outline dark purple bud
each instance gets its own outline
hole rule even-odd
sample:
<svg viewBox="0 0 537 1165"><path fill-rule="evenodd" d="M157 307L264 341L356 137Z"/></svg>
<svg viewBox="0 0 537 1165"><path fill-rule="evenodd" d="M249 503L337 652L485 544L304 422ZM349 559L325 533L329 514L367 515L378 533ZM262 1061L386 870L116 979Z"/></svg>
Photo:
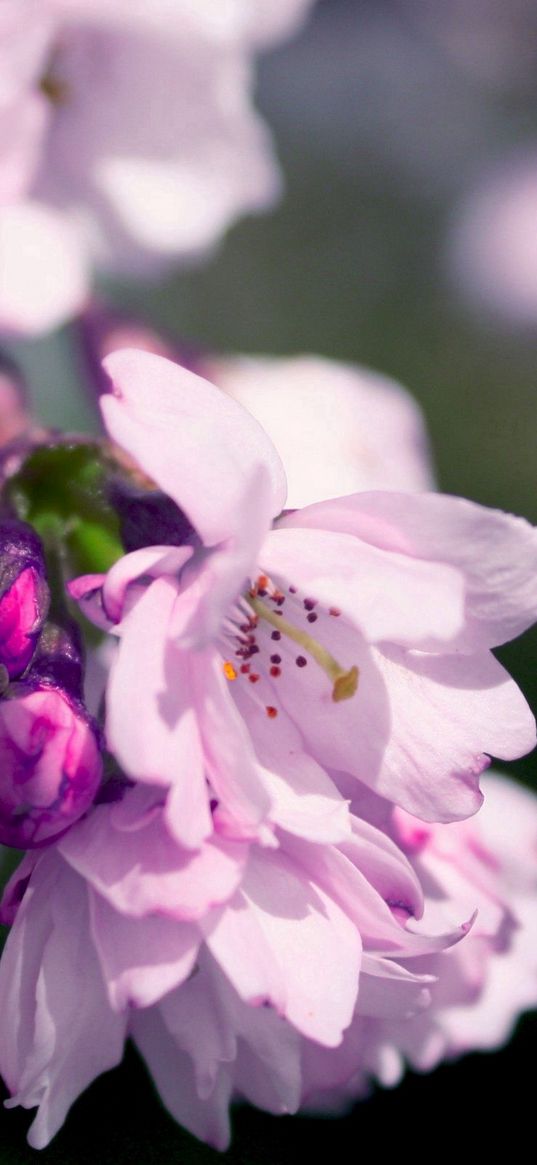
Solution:
<svg viewBox="0 0 537 1165"><path fill-rule="evenodd" d="M200 539L187 517L171 498L160 491L144 489L122 477L116 477L108 485L108 500L116 512L119 519L121 537L125 550L128 552L152 545L166 545L179 546L200 544Z"/></svg>
<svg viewBox="0 0 537 1165"><path fill-rule="evenodd" d="M63 627L50 622L45 624L37 645L30 670L26 678L28 682L46 682L64 689L70 697L78 700L82 699L83 681L83 649L80 629L75 622L69 619Z"/></svg>
<svg viewBox="0 0 537 1165"><path fill-rule="evenodd" d="M99 788L102 770L100 743L97 729L80 702L71 698L66 692L48 683L21 682L11 687L9 695L0 702L0 843L20 849L31 849L45 845L57 839L91 806Z"/></svg>
<svg viewBox="0 0 537 1165"><path fill-rule="evenodd" d="M0 664L4 666L10 679L21 676L31 661L49 606L49 592L45 577L45 568L41 542L30 526L15 520L0 522Z"/></svg>

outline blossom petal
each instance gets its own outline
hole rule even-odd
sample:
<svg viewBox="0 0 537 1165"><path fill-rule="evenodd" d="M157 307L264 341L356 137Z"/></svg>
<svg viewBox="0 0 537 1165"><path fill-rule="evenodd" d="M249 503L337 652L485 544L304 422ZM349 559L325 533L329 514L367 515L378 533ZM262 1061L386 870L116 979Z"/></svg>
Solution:
<svg viewBox="0 0 537 1165"><path fill-rule="evenodd" d="M262 698L257 702L255 695L240 688L234 694L236 703L249 729L255 748L256 755L262 766L262 780L271 800L270 819L274 824L292 833L318 842L337 843L350 836L351 826L348 805L335 784L317 762L304 750L302 737L282 707L278 709L277 723L269 719Z"/></svg>
<svg viewBox="0 0 537 1165"><path fill-rule="evenodd" d="M169 578L159 578L148 587L125 617L118 629L120 634L119 648L112 666L108 685L106 731L110 747L128 776L148 782L166 785L187 777L195 782L203 778L203 765L196 725L189 713L191 703L189 698L187 661L168 644L168 631L177 594L177 584Z"/></svg>
<svg viewBox="0 0 537 1165"><path fill-rule="evenodd" d="M259 509L257 524L262 538L270 520L280 512L285 502L286 487L284 471L274 447L259 425L247 412L204 379L164 358L147 352L124 349L107 357L105 365L114 385L114 394L101 397L103 416L109 433L183 510L205 543L210 546L241 535L243 527L242 507L254 487L257 493Z"/></svg>
<svg viewBox="0 0 537 1165"><path fill-rule="evenodd" d="M192 547L150 546L131 552L118 560L104 577L103 586L103 605L111 620L118 622L121 618L126 595L129 584L143 576L147 578L156 578L168 575L173 576L178 575L193 553Z"/></svg>
<svg viewBox="0 0 537 1165"><path fill-rule="evenodd" d="M421 561L396 552L387 553L346 533L290 526L292 519L286 519L286 525L269 533L261 550L261 565L278 586L294 585L329 608L336 607L372 642L387 640L426 650L434 650L453 640L463 626L464 608L463 580L455 569L442 563Z"/></svg>
<svg viewBox="0 0 537 1165"><path fill-rule="evenodd" d="M424 562L449 564L463 580L466 594L466 618L458 636L452 640L450 648L470 651L499 645L519 635L535 621L537 614L537 529L521 518L482 506L464 499L436 494L395 494L378 491L335 500L310 507L283 520L283 525L319 528L352 535L391 554L402 554Z"/></svg>
<svg viewBox="0 0 537 1165"><path fill-rule="evenodd" d="M158 1008L135 1011L131 1019L131 1034L152 1075L162 1101L175 1120L199 1138L218 1149L225 1150L229 1144L230 1135L229 1106L233 1085L232 1072L225 1066L221 1067L211 1096L199 1097L191 1058L180 1049L168 1030Z"/></svg>
<svg viewBox="0 0 537 1165"><path fill-rule="evenodd" d="M207 776L219 804L214 813L214 822L218 831L232 838L259 839L259 831L269 814L271 801L254 754L247 726L240 715L228 689L228 682L224 677L221 659L215 651L192 653L191 688L196 706Z"/></svg>
<svg viewBox="0 0 537 1165"><path fill-rule="evenodd" d="M114 1011L122 1011L130 1007L148 1007L160 1000L165 994L182 983L192 971L201 939L200 933L194 925L155 915L142 919L126 917L114 910L104 898L92 891L90 895L90 907L92 932L108 992L110 1005Z"/></svg>
<svg viewBox="0 0 537 1165"><path fill-rule="evenodd" d="M308 879L291 860L280 852L265 851L261 856L251 858L241 891L215 921L206 921L207 945L243 1000L256 1004L266 999L303 1034L327 1046L335 1046L351 1019L356 997L361 950L358 931L331 899Z"/></svg>
<svg viewBox="0 0 537 1165"><path fill-rule="evenodd" d="M40 1106L27 1137L32 1148L44 1148L61 1126L72 1103L96 1076L117 1064L122 1056L126 1025L126 1018L113 1015L108 1005L100 970L90 937L86 886L58 858L56 853L46 854L48 873L40 882L34 895L25 896L24 911L16 922L9 938L14 957L22 958L22 976L13 976L9 960L2 960L0 978L12 994L10 1010L4 1012L2 1051L2 1072L14 1093L7 1105ZM18 1066L10 1053L8 1016L14 1022L17 1015L31 1028L31 1039ZM43 926L49 931L43 944ZM27 922L27 934L23 932L24 918ZM39 945L39 963L34 959ZM25 957L33 947L34 957ZM66 975L66 966L73 972Z"/></svg>
<svg viewBox="0 0 537 1165"><path fill-rule="evenodd" d="M225 901L232 896L241 879L246 853L245 846L221 839L206 843L196 851L181 850L168 833L159 815L150 815L147 824L138 830L120 830L113 827L108 806L99 806L83 824L66 835L60 844L62 855L116 910L133 918L142 918L154 912L182 921L193 921L203 916L214 905Z"/></svg>
<svg viewBox="0 0 537 1165"><path fill-rule="evenodd" d="M0 325L5 329L16 334L36 335L56 327L71 315L80 310L88 293L88 274L81 240L67 218L57 211L36 202L20 202L4 206L0 211Z"/></svg>
<svg viewBox="0 0 537 1165"><path fill-rule="evenodd" d="M333 702L330 681L313 660L300 670L295 666L296 647L282 636L277 646L282 659L281 674L274 684L273 704L278 700L300 731L307 751L325 768L351 774L379 794L424 820L449 821L471 816L480 806L479 778L492 755L508 760L533 749L535 742L535 722L518 687L488 651L473 655L429 655L392 646L369 649L363 638L342 619L332 618L320 610L314 626L316 638L344 667L357 666L359 673L358 689L350 699Z"/></svg>
<svg viewBox="0 0 537 1165"><path fill-rule="evenodd" d="M417 406L403 389L393 381L370 370L308 355L289 359L276 359L267 357L225 356L203 361L208 376L234 399L247 408L269 434L283 461L288 479L287 506L293 509L360 490L385 489L425 490L432 488L432 477L426 445L425 429Z"/></svg>

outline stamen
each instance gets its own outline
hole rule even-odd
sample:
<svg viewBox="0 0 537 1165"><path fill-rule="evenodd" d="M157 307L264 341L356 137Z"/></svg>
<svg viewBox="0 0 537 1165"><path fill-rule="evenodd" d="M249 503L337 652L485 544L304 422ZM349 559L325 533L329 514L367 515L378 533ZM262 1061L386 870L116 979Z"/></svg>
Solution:
<svg viewBox="0 0 537 1165"><path fill-rule="evenodd" d="M226 678L230 681L236 680L238 674L233 664L229 661L225 661L223 664L223 671Z"/></svg>
<svg viewBox="0 0 537 1165"><path fill-rule="evenodd" d="M266 606L260 599L249 594L247 600L257 615L273 626L277 626L278 630L296 643L303 647L325 672L333 682L332 699L336 702L351 698L357 690L359 677L359 669L355 666L345 670L337 661L321 644L305 631L298 628L282 617L281 612L272 610Z"/></svg>

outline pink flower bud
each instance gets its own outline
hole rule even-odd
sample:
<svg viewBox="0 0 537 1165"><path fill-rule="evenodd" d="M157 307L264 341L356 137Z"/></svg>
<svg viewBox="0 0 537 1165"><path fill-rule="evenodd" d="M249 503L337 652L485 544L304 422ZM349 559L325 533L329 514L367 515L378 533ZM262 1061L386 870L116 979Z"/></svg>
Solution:
<svg viewBox="0 0 537 1165"><path fill-rule="evenodd" d="M39 539L30 527L21 522L11 520L0 523L0 662L5 668L10 679L20 677L32 659L38 637L46 617L49 603L49 594L46 582L42 548Z"/></svg>
<svg viewBox="0 0 537 1165"><path fill-rule="evenodd" d="M0 703L0 843L22 849L38 847L51 841L66 831L87 809L93 801L100 781L102 765L96 730L82 705L54 686L45 682L39 684L20 683L12 687L9 696Z"/></svg>

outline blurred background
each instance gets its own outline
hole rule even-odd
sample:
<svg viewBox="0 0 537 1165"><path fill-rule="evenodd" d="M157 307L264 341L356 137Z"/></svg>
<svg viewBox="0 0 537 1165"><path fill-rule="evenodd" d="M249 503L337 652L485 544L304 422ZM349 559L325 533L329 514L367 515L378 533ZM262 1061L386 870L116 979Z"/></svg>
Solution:
<svg viewBox="0 0 537 1165"><path fill-rule="evenodd" d="M301 36L260 60L257 101L274 131L287 184L286 197L273 215L240 222L210 263L155 286L109 283L101 288L111 302L131 310L179 339L216 350L287 354L309 351L370 366L401 380L421 403L429 426L441 489L537 520L536 462L537 244L537 0L319 0ZM64 1130L40 1157L42 1164L214 1162L278 1165L314 1152L349 1161L373 1138L384 1153L425 1135L423 1115L449 1137L476 1102L505 1114L519 1134L531 1111L530 1077L524 1070L537 1034L536 1022L525 1019L509 1049L494 1056L473 1056L424 1078L411 1077L394 1093L378 1093L344 1119L274 1118L246 1109L236 1113L234 1147L222 1157L180 1131L151 1096L143 1069L131 1052L124 1066L98 1081L74 1108ZM95 423L77 378L73 336L67 331L50 340L10 346L33 385L38 412L47 422L75 429ZM537 634L533 632L499 654L537 709ZM1 1116L0 1162L27 1163L36 1159L22 1141L28 1118L18 1112ZM532 755L509 768L537 790L537 761ZM466 1134L465 1146L484 1135L479 1105L476 1125Z"/></svg>

